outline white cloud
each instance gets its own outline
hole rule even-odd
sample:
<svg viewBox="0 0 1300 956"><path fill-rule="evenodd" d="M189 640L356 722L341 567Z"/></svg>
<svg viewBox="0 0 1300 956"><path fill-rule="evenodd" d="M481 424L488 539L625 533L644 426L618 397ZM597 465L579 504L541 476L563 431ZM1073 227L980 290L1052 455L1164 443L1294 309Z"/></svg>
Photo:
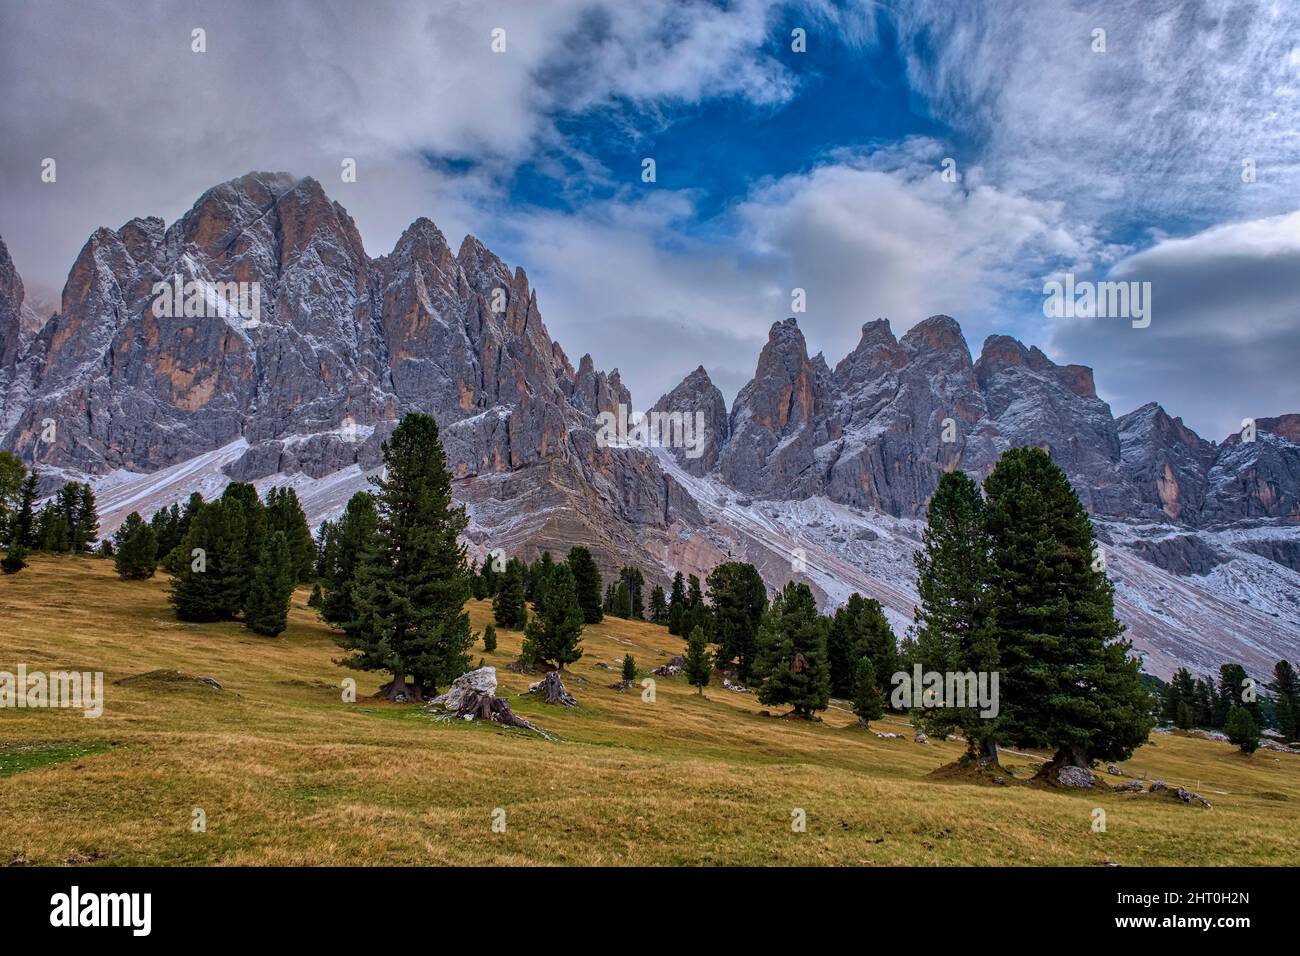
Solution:
<svg viewBox="0 0 1300 956"><path fill-rule="evenodd" d="M1068 4L1011 0L961 5L945 0L917 0L897 8L912 81L930 101L938 115L981 145L982 161L999 181L1029 194L1068 199L1072 215L1113 222L1153 214L1181 213L1207 220L1290 211L1300 187L1300 68L1289 55L1300 32L1300 4L1251 0L1077 0ZM1243 158L1256 160L1259 180L1249 185L1240 181ZM1093 30L1105 30L1106 53L1093 52Z"/></svg>
<svg viewBox="0 0 1300 956"><path fill-rule="evenodd" d="M1266 417L1300 410L1300 257L1300 213L1220 225L1184 238L1168 238L1115 264L1109 277L1151 283L1151 325L1137 330L1121 319L1061 320L1054 328L1051 352L1097 366L1099 391L1121 414L1154 399L1209 439L1221 440L1246 417Z"/></svg>
<svg viewBox="0 0 1300 956"><path fill-rule="evenodd" d="M976 353L986 333L1008 330L1002 299L1035 285L1049 264L1089 264L1101 248L1088 231L1063 222L1059 206L1008 193L984 181L978 169L967 172L967 184L942 182L938 173L939 144L918 141L890 154L841 155L809 172L759 184L704 240L683 238L674 227L693 213L689 194L652 190L644 200L622 200L589 207L577 216L540 211L516 220L513 252L526 259L549 328L572 355L591 350L599 365L619 363L638 402L650 403L702 360L729 399L750 376L770 325L791 314L792 289L805 289L808 312L796 315L813 351L823 350L831 366L856 345L862 323L884 315L898 334L932 313L946 312L959 319Z"/></svg>
<svg viewBox="0 0 1300 956"><path fill-rule="evenodd" d="M773 2L742 0L722 8L705 0L669 5L630 4L609 0L575 0L361 4L337 0L268 4L256 0L192 6L159 1L112 5L59 2L1 5L0 126L7 132L0 146L0 227L24 276L36 287L59 288L81 244L98 225L117 226L137 215L179 216L204 189L250 170L272 168L316 177L356 218L372 255L387 251L405 226L420 213L446 224L496 188L518 163L560 145L553 124L554 112L585 108L618 96L645 105L732 93L768 103L788 96L792 82L778 62L762 52ZM424 154L473 157L477 171L471 178L428 168ZM358 183L345 187L338 173L344 157L358 160ZM47 155L58 162L58 183L40 182L40 163ZM191 30L206 29L207 53L191 51ZM490 34L498 26L506 31L506 52L493 53Z"/></svg>

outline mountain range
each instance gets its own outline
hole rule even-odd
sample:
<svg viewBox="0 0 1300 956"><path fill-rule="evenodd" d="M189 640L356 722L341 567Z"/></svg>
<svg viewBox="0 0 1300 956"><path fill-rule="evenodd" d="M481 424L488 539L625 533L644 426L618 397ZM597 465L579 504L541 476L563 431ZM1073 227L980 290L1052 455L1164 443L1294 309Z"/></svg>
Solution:
<svg viewBox="0 0 1300 956"><path fill-rule="evenodd" d="M1300 414L1263 417L1219 443L1202 438L1154 402L1116 418L1096 393L1091 368L1053 363L1042 351L1005 336L990 336L974 359L956 320L932 315L897 338L883 318L863 324L859 345L832 368L821 354L810 357L795 317L773 323L755 370L730 407L701 366L651 407L699 418L705 426L702 449L621 447L603 440L601 418L634 406L617 370L599 371L588 354L575 365L548 333L530 280L468 235L455 252L431 220L417 218L388 254L371 259L350 216L314 179L254 172L210 189L175 223L145 217L93 232L71 267L57 312L42 319L26 304L21 279L0 239L0 447L40 467L45 493L72 478L95 483L107 533L133 509L145 513L197 490L212 494L231 479L295 485L314 522L333 515L379 466L381 443L403 413L430 411L440 422L457 495L472 518L465 541L477 560L496 549L525 556L587 543L606 574L630 561L661 582L677 570L702 575L722 559L752 560L772 586L796 576L809 582L828 608L855 590L881 600L898 630L908 625L916 598L912 563L929 497L943 472L958 468L982 479L1005 448L1029 444L1048 448L1092 513L1116 587L1118 612L1151 672L1165 676L1181 664L1203 671L1235 659L1262 676L1279 657L1300 658ZM222 291L234 283L259 284L256 320L226 306ZM174 283L195 290L194 311L156 309L159 287Z"/></svg>

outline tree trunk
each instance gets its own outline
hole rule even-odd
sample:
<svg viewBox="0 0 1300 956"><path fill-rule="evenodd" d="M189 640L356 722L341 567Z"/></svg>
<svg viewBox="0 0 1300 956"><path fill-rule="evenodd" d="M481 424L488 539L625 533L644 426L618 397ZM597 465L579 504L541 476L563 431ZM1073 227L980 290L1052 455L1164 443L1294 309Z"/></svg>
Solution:
<svg viewBox="0 0 1300 956"><path fill-rule="evenodd" d="M998 745L993 739L985 739L980 742L980 759L994 765L998 764L999 758Z"/></svg>
<svg viewBox="0 0 1300 956"><path fill-rule="evenodd" d="M1058 766L1073 766L1091 770L1091 761L1085 749L1078 745L1071 744L1061 747L1053 758L1052 763Z"/></svg>
<svg viewBox="0 0 1300 956"><path fill-rule="evenodd" d="M576 700L569 694L562 681L558 671L552 671L547 673L543 680L529 687L529 693L538 693L547 704L557 704L570 707L578 705Z"/></svg>

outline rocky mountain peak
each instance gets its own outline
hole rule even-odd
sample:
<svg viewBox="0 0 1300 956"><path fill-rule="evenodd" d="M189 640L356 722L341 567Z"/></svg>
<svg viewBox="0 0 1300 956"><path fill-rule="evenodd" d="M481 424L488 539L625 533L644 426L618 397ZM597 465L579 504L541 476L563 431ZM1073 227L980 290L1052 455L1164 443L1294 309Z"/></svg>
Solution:
<svg viewBox="0 0 1300 956"><path fill-rule="evenodd" d="M977 378L983 387L996 374L1017 367L1024 368L1051 379L1082 398L1095 400L1096 392L1092 369L1081 365L1057 365L1036 346L1026 347L1017 339L1004 335L990 335L984 343L980 357L975 364Z"/></svg>
<svg viewBox="0 0 1300 956"><path fill-rule="evenodd" d="M970 352L959 324L951 317L941 314L928 317L915 325L905 333L899 343L905 350L914 355L925 352L961 353L966 363L970 364Z"/></svg>
<svg viewBox="0 0 1300 956"><path fill-rule="evenodd" d="M694 447L672 447L671 452L685 470L696 476L709 473L717 466L730 435L730 421L722 393L713 382L704 367L700 365L671 390L660 398L651 411L681 414L685 419L688 415L693 428L702 421L703 433Z"/></svg>

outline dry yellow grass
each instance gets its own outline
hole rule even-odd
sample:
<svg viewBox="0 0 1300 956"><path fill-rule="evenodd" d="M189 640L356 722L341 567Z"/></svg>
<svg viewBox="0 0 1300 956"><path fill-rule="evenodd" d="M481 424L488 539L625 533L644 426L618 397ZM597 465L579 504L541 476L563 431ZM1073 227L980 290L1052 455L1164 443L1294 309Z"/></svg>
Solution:
<svg viewBox="0 0 1300 956"><path fill-rule="evenodd" d="M419 708L368 702L382 675L350 673L331 662L340 653L299 590L286 634L265 640L236 625L181 625L171 615L163 579L121 583L105 560L37 557L25 572L0 579L0 668L104 670L107 700L103 717L91 721L72 711L0 710L0 753L40 744L110 747L0 777L0 863L201 864L1104 864L1295 864L1300 861L1300 756L1260 752L1246 759L1225 744L1179 736L1159 735L1124 766L1131 772L1198 789L1215 804L1209 811L1147 795L1062 793L1024 786L993 787L928 779L926 774L959 756L956 743L914 744L906 721L887 718L879 726L906 735L891 741L857 729L851 713L834 707L818 725L762 717L756 699L714 686L701 698L680 678L657 681L656 702L611 687L619 674L596 666L632 652L645 672L683 646L662 627L614 620L586 629L585 654L566 679L581 708L551 708L521 696L529 679L503 668L518 652L521 634L500 629L498 652L487 655L515 709L560 737L556 742L478 722L436 722ZM116 684L112 681L162 668L215 677L225 688ZM356 676L362 700L345 705L336 684ZM489 602L470 602L476 629L490 619ZM1091 832L1094 806L1107 811L1107 832ZM1030 776L1035 757L1009 757L1020 776ZM207 832L190 832L195 808L206 812ZM806 811L807 831L791 832L794 809ZM491 828L495 808L507 810L505 833Z"/></svg>

